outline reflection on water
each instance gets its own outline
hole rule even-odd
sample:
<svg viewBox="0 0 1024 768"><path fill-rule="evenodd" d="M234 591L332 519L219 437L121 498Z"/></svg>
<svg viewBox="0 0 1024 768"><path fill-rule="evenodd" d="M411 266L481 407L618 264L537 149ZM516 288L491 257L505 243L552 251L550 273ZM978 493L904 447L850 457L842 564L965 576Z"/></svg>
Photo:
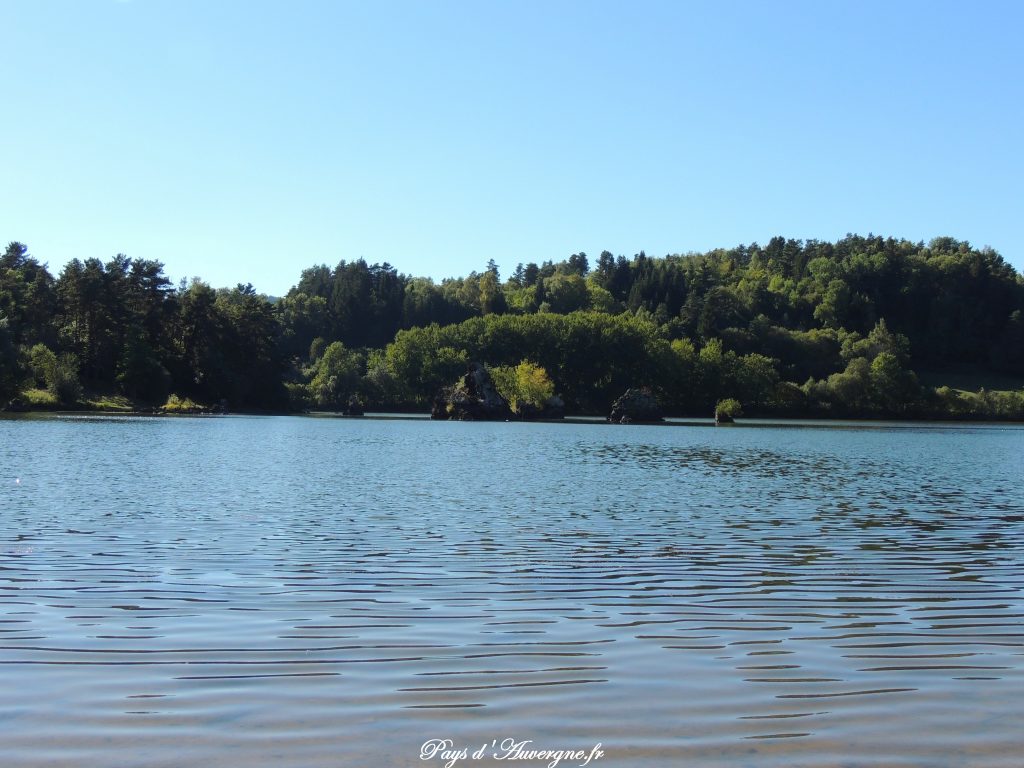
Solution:
<svg viewBox="0 0 1024 768"><path fill-rule="evenodd" d="M419 745L433 737L476 746L510 736L553 748L604 745L603 766L1016 766L1020 763L1024 656L1022 430L1005 428L851 429L730 429L441 423L235 417L223 419L68 418L0 421L0 731L7 765L406 766L420 763Z"/></svg>

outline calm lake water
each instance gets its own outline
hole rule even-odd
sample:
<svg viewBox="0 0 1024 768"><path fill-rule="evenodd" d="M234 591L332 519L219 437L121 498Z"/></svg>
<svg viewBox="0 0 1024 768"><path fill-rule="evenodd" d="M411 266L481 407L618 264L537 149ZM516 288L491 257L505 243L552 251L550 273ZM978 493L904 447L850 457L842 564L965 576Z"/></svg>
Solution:
<svg viewBox="0 0 1024 768"><path fill-rule="evenodd" d="M999 426L779 427L664 427L279 418L108 418L72 417L0 419L0 763L10 766L441 766L441 756L420 760L422 743L445 738L471 755L455 765L543 766L550 760L472 760L472 751L511 738L539 749L604 750L597 767L1013 766L1024 761L1024 428Z"/></svg>

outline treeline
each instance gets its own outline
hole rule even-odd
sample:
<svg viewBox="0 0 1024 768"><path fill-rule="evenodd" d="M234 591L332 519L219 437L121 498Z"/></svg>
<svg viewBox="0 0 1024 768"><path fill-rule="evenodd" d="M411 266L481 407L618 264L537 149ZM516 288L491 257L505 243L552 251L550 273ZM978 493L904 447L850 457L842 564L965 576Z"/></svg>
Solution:
<svg viewBox="0 0 1024 768"><path fill-rule="evenodd" d="M234 409L290 410L343 408L354 396L371 408L426 409L437 390L460 375L472 359L497 367L529 361L543 367L570 411L601 413L630 385L653 389L671 414L707 416L720 398L737 398L748 414L1024 418L1024 392L968 393L922 386L914 370L982 373L1024 378L1024 279L995 252L945 237L926 243L850 235L834 243L773 238L768 244L662 257L572 254L566 261L521 264L503 281L494 262L466 277L435 282L361 260L307 268L287 295L277 300L256 294L250 285L216 290L199 279L173 287L159 262L126 258L73 260L55 277L19 243L10 243L0 262L0 399L42 391L67 404L90 392L117 392L140 402L160 404L173 394L207 404L226 401Z"/></svg>

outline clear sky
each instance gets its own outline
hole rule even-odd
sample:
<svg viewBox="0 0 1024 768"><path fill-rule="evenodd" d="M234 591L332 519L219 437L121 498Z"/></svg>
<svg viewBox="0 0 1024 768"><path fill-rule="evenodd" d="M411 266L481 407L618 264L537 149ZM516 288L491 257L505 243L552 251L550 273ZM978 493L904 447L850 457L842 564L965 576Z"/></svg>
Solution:
<svg viewBox="0 0 1024 768"><path fill-rule="evenodd" d="M1019 269L1024 268L1024 45L1024 3L924 1L702 2L439 1L385 2L210 0L0 0L3 53L0 66L0 241L20 240L56 273L69 258L128 256L161 260L172 278L199 276L218 286L251 281L260 292L283 294L309 265L361 258L436 278L465 274L495 259L505 276L520 262L564 259L573 252L662 255L786 237L834 240L851 231L923 240L944 234L994 248Z"/></svg>

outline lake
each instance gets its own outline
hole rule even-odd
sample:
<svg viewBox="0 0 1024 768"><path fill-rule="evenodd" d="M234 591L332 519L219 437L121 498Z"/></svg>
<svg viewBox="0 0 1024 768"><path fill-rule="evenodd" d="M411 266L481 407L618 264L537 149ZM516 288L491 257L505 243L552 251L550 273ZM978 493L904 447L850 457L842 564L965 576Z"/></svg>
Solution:
<svg viewBox="0 0 1024 768"><path fill-rule="evenodd" d="M971 425L624 426L283 417L159 418L51 416L0 419L0 751L4 766L442 766L449 748L456 766L549 764L527 749L584 751L598 767L1020 766L1024 747L1024 428ZM420 751L431 740L447 740L433 756Z"/></svg>

